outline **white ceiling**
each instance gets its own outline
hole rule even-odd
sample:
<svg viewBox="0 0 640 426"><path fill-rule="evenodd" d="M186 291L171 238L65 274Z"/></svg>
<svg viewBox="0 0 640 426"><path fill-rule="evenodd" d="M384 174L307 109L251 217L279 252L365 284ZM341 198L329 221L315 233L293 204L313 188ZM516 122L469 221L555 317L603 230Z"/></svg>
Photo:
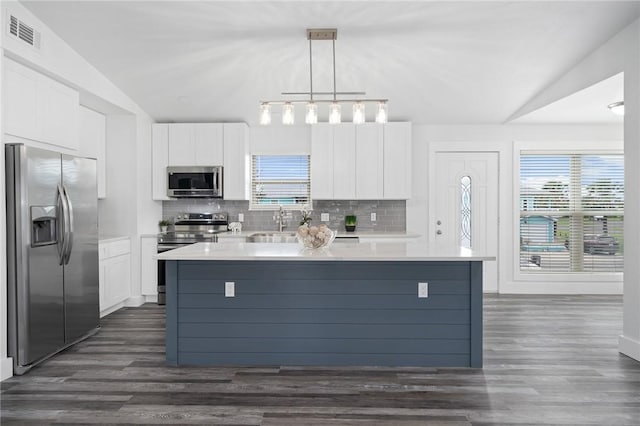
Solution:
<svg viewBox="0 0 640 426"><path fill-rule="evenodd" d="M444 2L359 1L325 2L244 1L238 2L206 1L26 1L24 5L158 121L245 121L256 124L259 100L280 99L282 91L307 91L309 87L309 54L305 28L337 27L336 70L338 91L366 91L369 98L389 98L390 119L435 124L484 124L501 123L585 56L640 16L640 1ZM314 90L331 90L331 42L314 42ZM563 120L577 122L584 121L564 111Z"/></svg>

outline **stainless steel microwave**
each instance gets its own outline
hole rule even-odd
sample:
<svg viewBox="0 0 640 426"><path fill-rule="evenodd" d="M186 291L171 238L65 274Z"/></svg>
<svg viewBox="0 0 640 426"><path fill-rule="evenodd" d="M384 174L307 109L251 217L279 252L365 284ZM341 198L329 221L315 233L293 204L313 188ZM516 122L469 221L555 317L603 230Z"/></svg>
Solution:
<svg viewBox="0 0 640 426"><path fill-rule="evenodd" d="M210 166L206 167L196 166L183 166L181 167L167 167L167 196L174 198L223 198L223 166Z"/></svg>

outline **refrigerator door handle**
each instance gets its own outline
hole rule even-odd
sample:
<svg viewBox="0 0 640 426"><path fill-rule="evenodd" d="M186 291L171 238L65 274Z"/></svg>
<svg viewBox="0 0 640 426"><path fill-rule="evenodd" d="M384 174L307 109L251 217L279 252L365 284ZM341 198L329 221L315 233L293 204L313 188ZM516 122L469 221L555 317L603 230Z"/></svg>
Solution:
<svg viewBox="0 0 640 426"><path fill-rule="evenodd" d="M67 247L67 240L66 236L68 228L68 222L67 218L65 197L61 185L57 185L57 190L57 242L58 240L57 246L59 257L59 264L62 265L64 264L65 255Z"/></svg>
<svg viewBox="0 0 640 426"><path fill-rule="evenodd" d="M68 264L69 262L73 246L74 234L74 221L73 206L66 187L63 186L63 192L66 202L66 210L68 221L68 227L66 230L66 234L65 238L67 245L65 255L64 264Z"/></svg>

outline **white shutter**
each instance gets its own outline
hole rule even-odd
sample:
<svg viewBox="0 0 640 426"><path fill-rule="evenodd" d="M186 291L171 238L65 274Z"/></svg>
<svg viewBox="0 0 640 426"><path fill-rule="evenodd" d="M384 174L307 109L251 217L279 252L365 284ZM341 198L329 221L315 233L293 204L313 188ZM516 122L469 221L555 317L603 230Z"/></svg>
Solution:
<svg viewBox="0 0 640 426"><path fill-rule="evenodd" d="M251 171L251 199L250 208L254 210L273 210L281 206L285 209L298 210L305 204L310 204L310 157L306 155L253 155Z"/></svg>
<svg viewBox="0 0 640 426"><path fill-rule="evenodd" d="M522 153L520 161L520 270L528 272L589 272L623 272L624 181L623 155L554 154Z"/></svg>

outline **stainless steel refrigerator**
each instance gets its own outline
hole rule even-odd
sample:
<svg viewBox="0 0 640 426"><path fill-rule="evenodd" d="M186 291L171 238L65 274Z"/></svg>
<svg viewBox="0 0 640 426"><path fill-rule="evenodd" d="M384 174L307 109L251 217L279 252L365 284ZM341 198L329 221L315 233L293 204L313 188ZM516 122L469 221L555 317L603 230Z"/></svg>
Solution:
<svg viewBox="0 0 640 426"><path fill-rule="evenodd" d="M99 327L98 219L97 204L96 160L76 157L17 144L5 145L7 209L8 331L8 348L14 363L14 374L22 374L41 361L97 331Z"/></svg>

